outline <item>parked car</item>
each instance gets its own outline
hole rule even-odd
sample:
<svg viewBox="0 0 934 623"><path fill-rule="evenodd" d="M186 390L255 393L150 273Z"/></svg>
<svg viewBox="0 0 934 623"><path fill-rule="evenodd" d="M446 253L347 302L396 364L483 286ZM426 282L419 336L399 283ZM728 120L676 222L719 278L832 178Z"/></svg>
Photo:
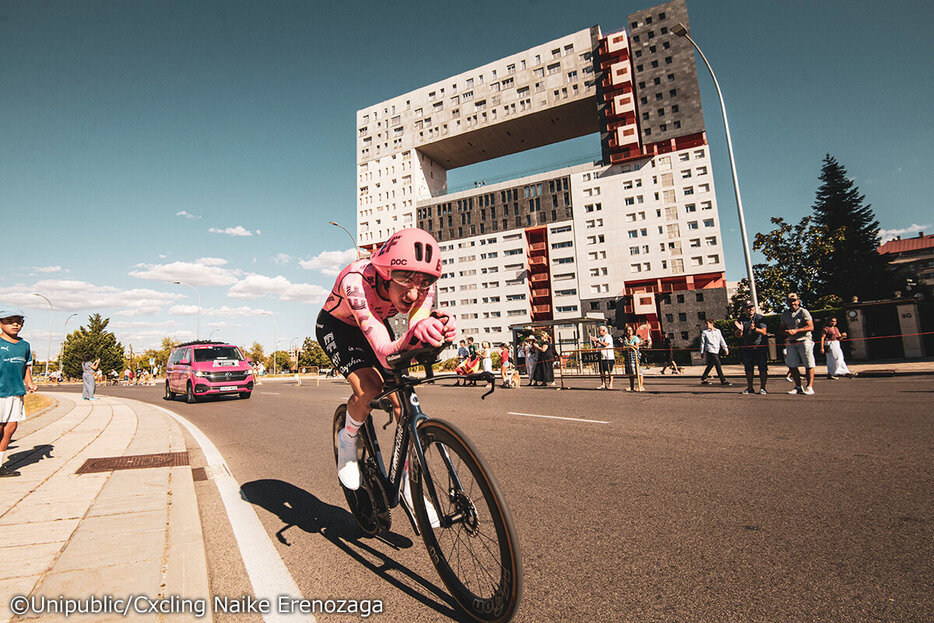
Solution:
<svg viewBox="0 0 934 623"><path fill-rule="evenodd" d="M222 342L210 341L192 341L180 345L173 349L168 360L166 368L165 399L172 400L178 394L184 394L188 403L193 403L206 396L231 395L236 394L243 399L250 398L254 384L252 372L247 359L237 346Z"/></svg>

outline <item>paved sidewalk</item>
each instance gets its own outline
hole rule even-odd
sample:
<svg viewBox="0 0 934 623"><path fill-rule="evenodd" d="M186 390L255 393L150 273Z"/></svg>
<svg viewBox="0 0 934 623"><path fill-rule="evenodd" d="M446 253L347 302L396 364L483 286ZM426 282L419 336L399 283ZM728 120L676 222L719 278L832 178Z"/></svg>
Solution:
<svg viewBox="0 0 934 623"><path fill-rule="evenodd" d="M108 397L83 402L78 393L56 393L57 406L20 425L8 453L9 466L19 470L22 476L0 479L0 622L25 620L64 621L64 615L26 613L20 617L11 613L11 598L20 595L57 600L62 596L84 602L90 598L133 599L127 616L111 612L80 617L89 621L161 620L196 621L190 602L185 614L162 615L133 613L150 607L148 600L166 599L158 605L179 612L179 598L200 599L209 593L203 538L190 466L119 469L95 473L75 474L87 459L187 451L181 428L172 418L152 406L133 400ZM212 621L210 611L198 621Z"/></svg>

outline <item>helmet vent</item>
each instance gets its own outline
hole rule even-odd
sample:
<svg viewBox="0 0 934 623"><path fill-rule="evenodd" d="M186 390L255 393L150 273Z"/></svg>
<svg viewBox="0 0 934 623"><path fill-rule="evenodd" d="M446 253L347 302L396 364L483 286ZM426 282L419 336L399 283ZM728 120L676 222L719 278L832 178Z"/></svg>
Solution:
<svg viewBox="0 0 934 623"><path fill-rule="evenodd" d="M423 257L423 246L421 242L414 243L415 251L415 257L418 262L422 261Z"/></svg>
<svg viewBox="0 0 934 623"><path fill-rule="evenodd" d="M433 247L430 245L426 245L425 252L425 260L423 260L427 263L430 263L432 258L432 253Z"/></svg>

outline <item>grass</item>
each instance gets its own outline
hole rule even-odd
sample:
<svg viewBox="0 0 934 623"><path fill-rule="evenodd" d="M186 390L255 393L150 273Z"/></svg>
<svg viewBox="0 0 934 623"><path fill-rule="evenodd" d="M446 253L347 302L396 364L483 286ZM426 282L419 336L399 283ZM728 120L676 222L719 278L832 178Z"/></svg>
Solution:
<svg viewBox="0 0 934 623"><path fill-rule="evenodd" d="M26 395L24 399L25 403L26 416L34 414L44 409L53 404L53 399L46 395L39 393L31 393Z"/></svg>

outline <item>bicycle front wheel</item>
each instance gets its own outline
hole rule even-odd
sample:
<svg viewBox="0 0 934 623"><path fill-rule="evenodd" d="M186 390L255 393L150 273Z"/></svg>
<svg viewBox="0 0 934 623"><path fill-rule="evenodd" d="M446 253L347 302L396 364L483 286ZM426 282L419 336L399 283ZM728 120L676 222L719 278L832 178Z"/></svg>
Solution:
<svg viewBox="0 0 934 623"><path fill-rule="evenodd" d="M498 623L509 621L515 613L520 598L522 578L519 548L511 517L493 478L480 456L461 432L451 424L438 420L427 420L418 427L419 438L423 449L430 478L419 469L410 470L416 518L431 559L443 582L459 605L477 621ZM434 491L440 506L431 516L427 507L431 500L430 489Z"/></svg>

